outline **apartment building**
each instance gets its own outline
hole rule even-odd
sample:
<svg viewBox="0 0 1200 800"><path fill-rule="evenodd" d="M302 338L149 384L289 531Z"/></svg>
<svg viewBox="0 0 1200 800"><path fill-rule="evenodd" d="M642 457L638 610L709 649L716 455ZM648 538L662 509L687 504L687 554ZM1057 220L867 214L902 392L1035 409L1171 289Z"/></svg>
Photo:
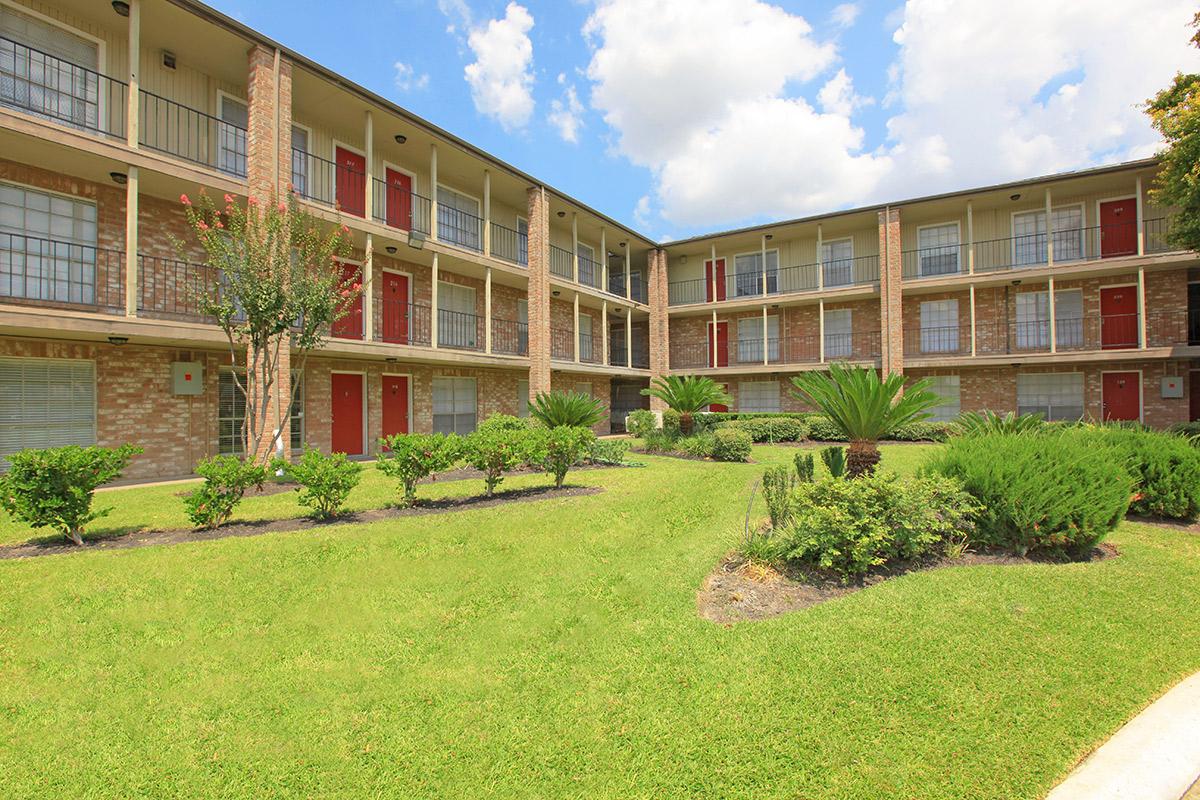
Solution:
<svg viewBox="0 0 1200 800"><path fill-rule="evenodd" d="M1155 164L1142 162L716 234L663 246L194 0L0 0L0 452L65 443L136 443L145 448L130 477L183 476L204 455L238 452L242 407L222 333L196 310L195 288L220 280L194 250L181 255L174 242L188 239L179 196L200 192L267 201L288 190L328 225L348 224L355 250L342 269L363 278L368 289L323 350L291 371L298 388L290 416L290 443L369 456L379 435L413 430L466 432L493 411L522 415L528 398L548 388L572 388L602 399L612 414L597 430L618 429L652 376L708 373L727 385L740 410L792 410L787 376L840 359L936 378L945 418L971 408L1041 410L1051 418L1108 417L1165 425L1197 416L1191 402L1198 297L1188 275L1196 256L1168 250L1163 235L1167 213L1145 199Z"/></svg>

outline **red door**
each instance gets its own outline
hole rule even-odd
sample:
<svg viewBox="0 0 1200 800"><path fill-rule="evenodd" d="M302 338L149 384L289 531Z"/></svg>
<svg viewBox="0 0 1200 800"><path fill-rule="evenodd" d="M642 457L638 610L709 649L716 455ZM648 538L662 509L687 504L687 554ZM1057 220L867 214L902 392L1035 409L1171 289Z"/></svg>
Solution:
<svg viewBox="0 0 1200 800"><path fill-rule="evenodd" d="M728 367L728 322L717 322L714 330L713 322L708 322L709 367Z"/></svg>
<svg viewBox="0 0 1200 800"><path fill-rule="evenodd" d="M1101 331L1102 349L1111 349L1134 348L1138 346L1139 330L1136 286L1120 286L1118 287L1102 287L1100 291Z"/></svg>
<svg viewBox="0 0 1200 800"><path fill-rule="evenodd" d="M1136 198L1124 199L1100 203L1101 249L1101 257L1109 257L1133 255L1137 253L1137 211Z"/></svg>
<svg viewBox="0 0 1200 800"><path fill-rule="evenodd" d="M1139 372L1105 372L1102 377L1102 395L1103 415L1104 421L1136 421L1140 419L1141 394L1140 377Z"/></svg>
<svg viewBox="0 0 1200 800"><path fill-rule="evenodd" d="M331 433L331 450L349 455L363 455L364 426L363 415L363 378L362 374L331 373L331 406L330 411Z"/></svg>
<svg viewBox="0 0 1200 800"><path fill-rule="evenodd" d="M410 313L409 308L409 276L390 272L383 272L383 326L382 337L385 342L401 344L407 344L409 340Z"/></svg>
<svg viewBox="0 0 1200 800"><path fill-rule="evenodd" d="M365 216L365 182L366 168L364 156L337 146L335 153L336 167L336 200L345 213L361 217Z"/></svg>
<svg viewBox="0 0 1200 800"><path fill-rule="evenodd" d="M709 412L717 412L719 413L728 412L728 406L724 404L710 404L708 408ZM728 394L729 388L729 384L721 384L721 389Z"/></svg>
<svg viewBox="0 0 1200 800"><path fill-rule="evenodd" d="M386 182L386 219L387 225L407 230L412 230L412 179L410 175L395 170L387 167L385 176Z"/></svg>
<svg viewBox="0 0 1200 800"><path fill-rule="evenodd" d="M1189 384L1188 388L1189 396L1189 408L1190 412L1189 421L1195 421L1200 420L1200 370L1193 370L1189 372Z"/></svg>
<svg viewBox="0 0 1200 800"><path fill-rule="evenodd" d="M331 327L331 336L348 339L363 339L363 298L360 291L343 316L334 322ZM341 267L341 277L342 285L361 282L360 269L358 265L342 262Z"/></svg>
<svg viewBox="0 0 1200 800"><path fill-rule="evenodd" d="M715 276L716 300L723 302L726 298L726 292L725 259L716 259ZM714 302L713 290L714 286L714 264L713 260L707 260L705 264L706 296L708 302Z"/></svg>
<svg viewBox="0 0 1200 800"><path fill-rule="evenodd" d="M384 437L399 433L409 433L409 376L402 376L384 375L382 381L382 433Z"/></svg>

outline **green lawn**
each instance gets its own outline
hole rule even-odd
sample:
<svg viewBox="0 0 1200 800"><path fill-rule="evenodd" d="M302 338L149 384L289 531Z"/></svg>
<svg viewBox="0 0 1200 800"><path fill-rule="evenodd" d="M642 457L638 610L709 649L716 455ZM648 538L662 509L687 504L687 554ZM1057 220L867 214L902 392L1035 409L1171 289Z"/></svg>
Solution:
<svg viewBox="0 0 1200 800"><path fill-rule="evenodd" d="M697 618L694 595L703 577L737 541L748 488L765 462L789 460L796 448L756 448L754 466L642 457L648 468L579 472L570 482L605 487L603 494L284 534L0 562L0 796L305 797L808 797L1035 798L1044 794L1077 760L1177 679L1200 667L1195 611L1200 603L1200 536L1127 523L1112 537L1124 555L1097 564L959 568L914 574L775 620L722 627ZM105 493L117 509L104 527L180 525L183 520L176 486ZM280 517L297 513L290 494L249 501L242 517ZM928 447L885 446L884 468L911 471ZM392 488L372 472L351 500L361 508L388 497ZM481 481L421 487L425 495L479 492ZM28 532L5 522L4 540L28 539ZM545 482L529 475L511 485Z"/></svg>

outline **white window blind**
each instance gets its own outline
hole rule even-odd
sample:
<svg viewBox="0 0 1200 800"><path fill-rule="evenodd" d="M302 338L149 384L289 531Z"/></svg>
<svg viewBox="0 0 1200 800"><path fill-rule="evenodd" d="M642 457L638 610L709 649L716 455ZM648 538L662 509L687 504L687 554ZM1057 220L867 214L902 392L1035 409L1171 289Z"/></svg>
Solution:
<svg viewBox="0 0 1200 800"><path fill-rule="evenodd" d="M1046 215L1044 210L1019 213L1013 216L1013 263L1018 266L1042 264L1047 263ZM1051 213L1054 242L1054 257L1056 262L1078 260L1084 256L1083 232L1083 209L1079 205L1053 209Z"/></svg>
<svg viewBox="0 0 1200 800"><path fill-rule="evenodd" d="M89 446L96 443L96 383L94 362L80 360L0 357L0 457L28 448L44 448L71 445Z"/></svg>
<svg viewBox="0 0 1200 800"><path fill-rule="evenodd" d="M738 347L738 360L743 363L754 362L763 362L763 321L761 316L740 318L737 323ZM778 360L780 343L779 332L779 316L772 315L767 317L767 342L769 360Z"/></svg>
<svg viewBox="0 0 1200 800"><path fill-rule="evenodd" d="M763 260L761 252L736 255L734 262L735 274L735 291L737 296L762 295ZM778 277L779 255L778 250L771 250L766 253L767 293L774 293L778 291Z"/></svg>
<svg viewBox="0 0 1200 800"><path fill-rule="evenodd" d="M825 311L824 329L825 359L838 358L846 358L852 356L852 309L837 309Z"/></svg>
<svg viewBox="0 0 1200 800"><path fill-rule="evenodd" d="M99 81L99 45L58 27L0 4L0 104L80 128L100 129L102 114Z"/></svg>
<svg viewBox="0 0 1200 800"><path fill-rule="evenodd" d="M956 375L933 377L930 390L941 398L941 402L929 410L933 415L930 420L945 422L952 421L958 417L961 409L960 396L960 377Z"/></svg>
<svg viewBox="0 0 1200 800"><path fill-rule="evenodd" d="M1016 324L1015 339L1017 348L1024 349L1048 348L1050 342L1048 293L1044 291L1019 293L1016 298ZM1082 292L1078 290L1060 290L1055 293L1056 342L1063 347L1077 347L1082 345L1083 331L1082 308Z"/></svg>
<svg viewBox="0 0 1200 800"><path fill-rule="evenodd" d="M780 402L779 383L775 381L766 381L762 382L740 382L738 388L738 412L779 412L781 408Z"/></svg>
<svg viewBox="0 0 1200 800"><path fill-rule="evenodd" d="M438 186L437 191L438 213L438 236L440 240L477 250L481 249L481 236L479 210L479 202L474 198L444 186Z"/></svg>
<svg viewBox="0 0 1200 800"><path fill-rule="evenodd" d="M435 433L455 433L464 435L476 430L476 381L471 378L444 378L433 378L433 429Z"/></svg>
<svg viewBox="0 0 1200 800"><path fill-rule="evenodd" d="M959 226L955 223L919 228L918 238L919 258L919 275L926 276L956 273L960 271Z"/></svg>
<svg viewBox="0 0 1200 800"><path fill-rule="evenodd" d="M593 327L593 321L591 316L586 314L579 314L579 344L580 360L589 361L593 359L594 348Z"/></svg>
<svg viewBox="0 0 1200 800"><path fill-rule="evenodd" d="M1083 388L1084 380L1083 373L1029 373L1017 375L1017 396L1018 414L1042 413L1047 421L1069 421L1081 419L1084 412Z"/></svg>
<svg viewBox="0 0 1200 800"><path fill-rule="evenodd" d="M218 169L239 176L246 175L247 144L245 131L248 127L248 110L245 103L221 94L219 112L221 123L218 127Z"/></svg>
<svg viewBox="0 0 1200 800"><path fill-rule="evenodd" d="M956 352L959 347L958 299L945 299L936 301L925 301L920 304L920 319L921 351L925 353Z"/></svg>
<svg viewBox="0 0 1200 800"><path fill-rule="evenodd" d="M473 348L477 346L478 336L478 319L475 314L476 306L476 290L472 287L438 281L438 339L440 345L452 347Z"/></svg>
<svg viewBox="0 0 1200 800"><path fill-rule="evenodd" d="M830 286L846 285L853 282L853 243L851 239L845 239L831 242L825 242L822 246L821 261L824 274L824 286Z"/></svg>
<svg viewBox="0 0 1200 800"><path fill-rule="evenodd" d="M218 454L243 456L245 450L244 443L244 429L246 408L244 393L238 388L232 369L223 368L218 376ZM302 450L305 442L304 398L305 386L302 374L293 373L291 377L293 393L289 417L289 446L294 451Z"/></svg>

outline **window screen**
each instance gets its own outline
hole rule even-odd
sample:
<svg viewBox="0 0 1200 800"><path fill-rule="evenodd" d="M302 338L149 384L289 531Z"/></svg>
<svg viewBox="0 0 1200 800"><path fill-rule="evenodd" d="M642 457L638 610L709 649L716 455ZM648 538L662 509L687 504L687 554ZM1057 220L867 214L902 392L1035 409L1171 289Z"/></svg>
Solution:
<svg viewBox="0 0 1200 800"><path fill-rule="evenodd" d="M471 378L433 378L433 429L435 433L456 433L462 435L474 431L476 424L476 381Z"/></svg>
<svg viewBox="0 0 1200 800"><path fill-rule="evenodd" d="M738 411L743 412L777 412L781 411L779 388L779 384L776 380L765 382L741 382L738 387Z"/></svg>
<svg viewBox="0 0 1200 800"><path fill-rule="evenodd" d="M0 457L28 448L44 448L71 445L86 446L96 444L96 389L94 362L68 359L0 358ZM6 459L0 465L7 467Z"/></svg>
<svg viewBox="0 0 1200 800"><path fill-rule="evenodd" d="M1084 412L1083 388L1084 378L1082 373L1036 373L1032 374L1019 374L1017 378L1017 394L1018 414L1042 413L1047 421L1069 421L1081 419Z"/></svg>

